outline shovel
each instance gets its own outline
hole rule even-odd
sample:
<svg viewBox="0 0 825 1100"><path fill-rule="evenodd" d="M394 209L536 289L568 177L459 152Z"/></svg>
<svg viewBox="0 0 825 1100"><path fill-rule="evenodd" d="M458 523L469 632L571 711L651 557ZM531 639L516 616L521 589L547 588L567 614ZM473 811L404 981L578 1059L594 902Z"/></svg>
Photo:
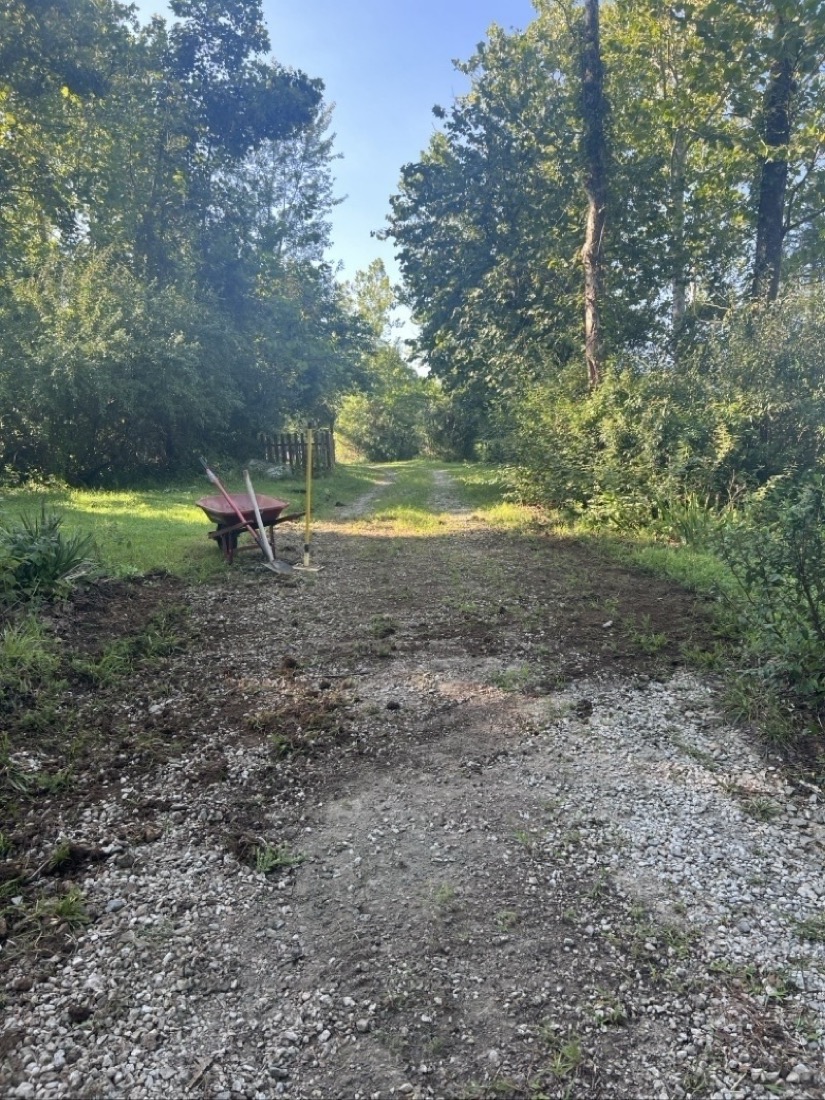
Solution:
<svg viewBox="0 0 825 1100"><path fill-rule="evenodd" d="M252 502L260 537L259 541L268 560L268 567L274 571L281 573L293 573L293 567L289 563L275 559L270 542L266 535L257 499L248 469L243 471L246 488Z"/></svg>
<svg viewBox="0 0 825 1100"><path fill-rule="evenodd" d="M261 533L252 526L230 495L225 489L218 478L208 466L206 459L202 456L200 460L208 479L219 491L236 515L239 521L249 532L267 559L265 563L266 567L274 572L291 572L292 567L285 563L275 563L269 543L263 533L263 526L255 495L251 493L257 518L260 524Z"/></svg>

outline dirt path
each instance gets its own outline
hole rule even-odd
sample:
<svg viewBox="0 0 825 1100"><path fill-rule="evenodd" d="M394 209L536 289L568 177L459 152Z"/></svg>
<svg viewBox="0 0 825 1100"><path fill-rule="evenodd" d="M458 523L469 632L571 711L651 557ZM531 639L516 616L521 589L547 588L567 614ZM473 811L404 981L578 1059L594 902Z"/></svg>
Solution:
<svg viewBox="0 0 825 1100"><path fill-rule="evenodd" d="M690 670L684 656L713 642L707 616L683 593L595 558L582 546L555 540L538 526L517 535L491 529L462 504L447 472L434 475L432 506L442 513L437 535L404 534L355 507L314 534L317 575L279 581L251 565L236 569L225 585L184 593L160 577L128 592L133 619L141 605L186 601L195 642L109 716L112 744L94 761L96 784L32 810L25 827L41 832L44 859L61 837L99 860L79 859L70 877L96 918L70 952L11 958L2 1031L0 1086L13 1096L436 1097L823 1096L821 1032L825 1024L824 809L814 790L789 784L780 769L721 719L716 684ZM116 599L87 603L85 624L105 633Z"/></svg>

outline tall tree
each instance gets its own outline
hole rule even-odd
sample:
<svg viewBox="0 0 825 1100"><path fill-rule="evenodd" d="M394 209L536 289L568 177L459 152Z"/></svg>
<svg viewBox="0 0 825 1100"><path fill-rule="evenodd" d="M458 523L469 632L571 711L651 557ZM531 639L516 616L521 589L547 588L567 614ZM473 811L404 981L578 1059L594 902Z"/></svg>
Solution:
<svg viewBox="0 0 825 1100"><path fill-rule="evenodd" d="M584 0L581 54L581 109L583 125L582 145L584 164L584 187L587 198L587 222L582 257L584 277L585 356L589 383L594 387L600 381L604 366L604 343L602 335L602 320L605 277L605 237L607 229L608 165L605 125L607 112L604 85L605 78L600 43L599 0Z"/></svg>
<svg viewBox="0 0 825 1100"><path fill-rule="evenodd" d="M744 144L745 118L754 109L755 93L751 91L745 63L752 39L752 26L734 4L717 11L711 20L704 14L715 0L696 0L688 6L676 8L665 0L621 0L604 10L602 44L609 76L611 165L616 201L611 208L612 251L635 255L637 264L653 275L664 337L669 335L675 353L702 310L725 308L740 277L748 198L743 183L749 172L749 157Z"/></svg>
<svg viewBox="0 0 825 1100"><path fill-rule="evenodd" d="M90 161L94 153L78 139L78 126L86 109L110 91L112 58L127 40L128 8L111 0L5 0L0 6L0 254L5 268L35 268L57 233L70 237L76 230L84 197L77 172L78 165Z"/></svg>
<svg viewBox="0 0 825 1100"><path fill-rule="evenodd" d="M757 192L755 253L753 270L752 295L755 299L775 300L779 292L785 238L792 224L788 209L789 184L798 182L800 165L793 162L792 140L795 128L804 123L804 112L800 109L812 78L820 79L825 55L825 15L821 4L803 0L766 0L764 15L770 26L761 39L767 68L760 132L763 153L760 158Z"/></svg>

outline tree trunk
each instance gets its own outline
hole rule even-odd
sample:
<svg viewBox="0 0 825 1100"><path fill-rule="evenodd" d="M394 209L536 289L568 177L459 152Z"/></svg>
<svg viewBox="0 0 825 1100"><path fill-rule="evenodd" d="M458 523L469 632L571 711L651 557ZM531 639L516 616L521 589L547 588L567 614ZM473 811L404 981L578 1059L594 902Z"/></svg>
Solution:
<svg viewBox="0 0 825 1100"><path fill-rule="evenodd" d="M781 15L774 30L780 53L773 62L764 100L764 125L763 136L767 152L763 160L760 180L752 295L754 299L774 301L779 291L784 234L784 210L789 170L787 152L791 129L791 113L795 82L792 43L787 40L789 28Z"/></svg>
<svg viewBox="0 0 825 1100"><path fill-rule="evenodd" d="M606 225L607 187L607 155L605 133L604 71L601 57L599 35L599 0L585 0L581 63L582 67L582 105L585 188L588 205L585 240L582 252L584 279L585 353L590 386L597 386L603 373L604 356L601 326L601 312L604 288L604 241Z"/></svg>
<svg viewBox="0 0 825 1100"><path fill-rule="evenodd" d="M671 232L674 245L672 256L674 266L671 278L672 297L671 314L673 339L677 341L685 320L686 312L687 288L685 236L685 166L687 155L687 145L684 132L680 127L675 133L671 151L670 188L671 192Z"/></svg>

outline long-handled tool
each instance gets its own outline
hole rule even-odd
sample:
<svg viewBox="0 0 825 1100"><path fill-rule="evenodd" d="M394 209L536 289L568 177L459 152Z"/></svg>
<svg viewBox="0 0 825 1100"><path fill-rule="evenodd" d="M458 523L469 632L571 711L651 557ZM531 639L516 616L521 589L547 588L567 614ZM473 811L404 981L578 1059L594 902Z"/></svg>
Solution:
<svg viewBox="0 0 825 1100"><path fill-rule="evenodd" d="M218 478L209 467L205 457L201 456L200 460L208 479L218 490L235 513L239 521L249 532L264 554L268 559L267 550L270 549L266 538L261 536L258 532L246 518L235 501L225 489ZM276 564L267 560L265 566L275 572L282 572ZM286 565L286 571L291 571L291 567Z"/></svg>
<svg viewBox="0 0 825 1100"><path fill-rule="evenodd" d="M275 559L271 545L267 537L256 495L248 469L244 469L243 473L246 487L253 507L260 536L260 543L268 560L269 568L281 573L291 573L293 569L292 565L286 562Z"/></svg>
<svg viewBox="0 0 825 1100"><path fill-rule="evenodd" d="M304 542L302 563L296 564L293 568L298 571L307 572L319 572L322 567L311 564L310 551L311 528L312 492L313 460L313 429L311 423L306 430L306 447L305 451L306 471L306 502Z"/></svg>

